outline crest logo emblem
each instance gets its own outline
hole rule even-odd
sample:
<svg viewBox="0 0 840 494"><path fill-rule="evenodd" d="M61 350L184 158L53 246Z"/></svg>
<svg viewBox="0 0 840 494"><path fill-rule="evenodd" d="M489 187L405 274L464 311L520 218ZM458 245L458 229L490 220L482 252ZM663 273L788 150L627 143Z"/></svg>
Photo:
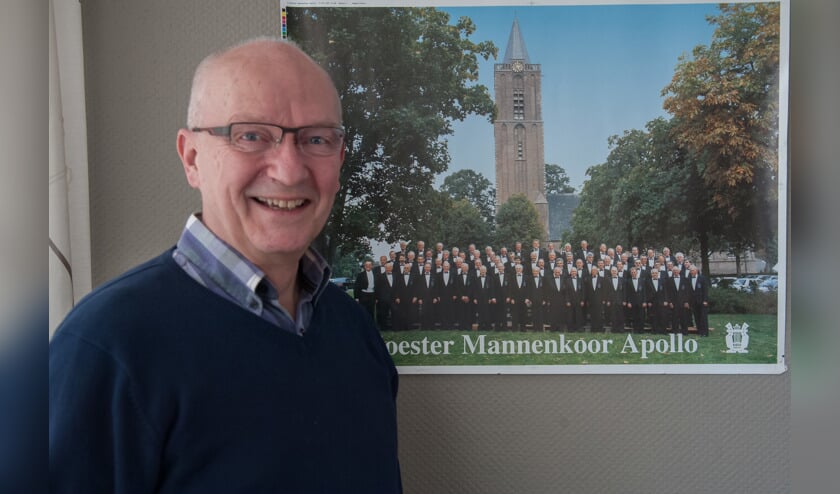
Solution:
<svg viewBox="0 0 840 494"><path fill-rule="evenodd" d="M725 338L726 344L728 349L726 353L748 353L747 347L749 342L748 325L747 323L733 326L730 322L726 324L727 333Z"/></svg>

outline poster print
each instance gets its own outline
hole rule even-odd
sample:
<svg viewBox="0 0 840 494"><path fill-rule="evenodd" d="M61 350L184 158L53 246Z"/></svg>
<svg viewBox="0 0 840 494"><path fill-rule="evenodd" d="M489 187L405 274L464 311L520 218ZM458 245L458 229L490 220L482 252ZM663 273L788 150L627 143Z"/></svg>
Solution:
<svg viewBox="0 0 840 494"><path fill-rule="evenodd" d="M784 372L787 146L788 2L598 4L594 2L287 2L282 3L284 31L330 71L342 97L348 150L333 216L316 246L333 264L335 277L375 318L400 373L775 373Z"/></svg>

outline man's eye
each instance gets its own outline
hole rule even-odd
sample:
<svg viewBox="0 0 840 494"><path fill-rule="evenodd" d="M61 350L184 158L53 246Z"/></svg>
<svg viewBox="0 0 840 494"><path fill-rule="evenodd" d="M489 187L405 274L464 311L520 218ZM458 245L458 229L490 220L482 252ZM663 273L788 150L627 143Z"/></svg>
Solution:
<svg viewBox="0 0 840 494"><path fill-rule="evenodd" d="M267 136L263 133L253 131L249 132L244 132L239 135L237 139L238 141L249 142L265 142L269 140Z"/></svg>
<svg viewBox="0 0 840 494"><path fill-rule="evenodd" d="M308 136L306 140L306 144L313 145L324 145L329 143L329 142L325 137L318 135L314 135L316 136Z"/></svg>

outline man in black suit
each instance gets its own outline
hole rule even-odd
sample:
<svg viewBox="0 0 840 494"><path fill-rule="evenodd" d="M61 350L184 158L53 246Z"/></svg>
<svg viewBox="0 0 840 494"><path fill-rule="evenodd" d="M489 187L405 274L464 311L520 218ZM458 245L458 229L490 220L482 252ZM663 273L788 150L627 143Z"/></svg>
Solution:
<svg viewBox="0 0 840 494"><path fill-rule="evenodd" d="M526 305L530 305L531 321L534 330L540 332L544 331L544 310L545 306L543 298L544 287L543 278L538 267L532 269L531 275L529 279L527 300Z"/></svg>
<svg viewBox="0 0 840 494"><path fill-rule="evenodd" d="M552 270L552 275L546 278L544 285L544 294L543 298L546 303L547 309L547 317L546 321L552 331L564 331L566 324L565 316L566 312L564 296L565 296L564 290L565 278L562 273L562 268L558 266Z"/></svg>
<svg viewBox="0 0 840 494"><path fill-rule="evenodd" d="M375 293L376 303L377 321L381 330L388 331L393 328L393 305L395 293L394 289L397 277L393 272L393 264L389 262L385 264L385 272L379 275L375 282Z"/></svg>
<svg viewBox="0 0 840 494"><path fill-rule="evenodd" d="M575 261L575 270L576 276L581 283L586 277L587 271L583 260L577 259Z"/></svg>
<svg viewBox="0 0 840 494"><path fill-rule="evenodd" d="M467 263L462 261L459 266L458 270L460 271L456 276L456 283L455 287L456 299L456 309L455 313L457 314L459 329L462 331L468 331L472 329L472 325L475 321L475 308L472 302L473 278L468 269Z"/></svg>
<svg viewBox="0 0 840 494"><path fill-rule="evenodd" d="M363 270L356 276L354 286L354 295L356 300L370 315L373 320L375 316L374 312L375 308L375 278L376 274L373 270L372 261L366 260L363 265Z"/></svg>
<svg viewBox="0 0 840 494"><path fill-rule="evenodd" d="M649 271L653 268L655 263L656 263L656 257L654 249L650 248L647 251L646 255L647 261L647 270Z"/></svg>
<svg viewBox="0 0 840 494"><path fill-rule="evenodd" d="M415 306L415 311L417 315L417 321L420 323L421 329L428 330L434 329L438 299L435 283L435 276L433 272L431 263L425 263L423 266L423 272L416 279L412 296L412 302Z"/></svg>
<svg viewBox="0 0 840 494"><path fill-rule="evenodd" d="M526 275L530 275L531 272L534 267L537 267L538 261L538 254L535 252L528 252L528 259L523 261L524 267L523 265L523 270Z"/></svg>
<svg viewBox="0 0 840 494"><path fill-rule="evenodd" d="M535 252L537 255L537 259L542 259L547 260L547 253L545 249L540 247L540 241L537 239L532 239L532 246L529 252Z"/></svg>
<svg viewBox="0 0 840 494"><path fill-rule="evenodd" d="M528 257L524 251L523 252L522 244L520 241L516 241L514 245L514 248L512 253L510 254L514 257L517 257L521 258L524 262Z"/></svg>
<svg viewBox="0 0 840 494"><path fill-rule="evenodd" d="M673 310L672 317L672 331L686 334L689 323L689 319L691 310L691 291L690 286L686 279L681 276L680 271L680 267L674 265L672 269L672 275L670 281L666 286L670 289L669 298L670 304Z"/></svg>
<svg viewBox="0 0 840 494"><path fill-rule="evenodd" d="M610 273L610 277L605 280L605 312L608 314L611 325L611 331L615 333L620 332L624 332L624 312L626 304L625 279L620 274L617 267L613 266Z"/></svg>
<svg viewBox="0 0 840 494"><path fill-rule="evenodd" d="M439 242L437 242L435 246L435 251L434 255L436 259L444 260L443 257L443 250L444 252L443 246L444 248L443 243Z"/></svg>
<svg viewBox="0 0 840 494"><path fill-rule="evenodd" d="M511 257L508 253L508 249L505 247L501 247L500 252L498 257L498 261L504 265L506 269L512 269L513 262Z"/></svg>
<svg viewBox="0 0 840 494"><path fill-rule="evenodd" d="M556 249L553 242L548 242L546 249L546 255L545 259L549 262L546 264L551 263L550 268L553 269L554 260L560 253L560 251ZM555 258L552 258L552 253Z"/></svg>
<svg viewBox="0 0 840 494"><path fill-rule="evenodd" d="M374 271L377 274L384 274L386 270L386 268L385 267L388 261L388 256L382 255L381 255L379 259L379 264Z"/></svg>
<svg viewBox="0 0 840 494"><path fill-rule="evenodd" d="M526 301L528 293L528 281L527 277L524 273L523 264L516 264L514 274L510 280L508 293L506 295L506 300L511 314L512 324L512 330L525 331L526 311Z"/></svg>
<svg viewBox="0 0 840 494"><path fill-rule="evenodd" d="M600 243L598 252L595 256L595 258L596 264L598 260L605 260L608 255L609 255L607 247L605 243Z"/></svg>
<svg viewBox="0 0 840 494"><path fill-rule="evenodd" d="M588 249L588 243L585 239L580 242L580 250L576 253L575 258L586 262L587 255L591 252Z"/></svg>
<svg viewBox="0 0 840 494"><path fill-rule="evenodd" d="M473 288L472 293L473 303L477 316L478 330L490 330L493 322L492 313L497 303L497 299L495 295L494 280L492 276L488 274L487 267L482 265L479 269L478 275L473 281Z"/></svg>
<svg viewBox="0 0 840 494"><path fill-rule="evenodd" d="M638 246L632 246L627 262L629 267L636 266L636 260L640 259L640 252Z"/></svg>
<svg viewBox="0 0 840 494"><path fill-rule="evenodd" d="M698 268L692 265L689 271L689 284L691 288L691 304L697 331L700 336L708 336L709 332L708 323L708 310L709 304L708 283L705 277L699 274Z"/></svg>
<svg viewBox="0 0 840 494"><path fill-rule="evenodd" d="M493 322L495 330L499 331L503 330L507 330L507 315L508 305L505 301L509 288L509 279L506 270L505 264L499 259L496 265L496 272L492 275L494 279L493 288L494 291L493 296L496 300L496 304L491 309Z"/></svg>
<svg viewBox="0 0 840 494"><path fill-rule="evenodd" d="M583 310L585 306L585 295L583 282L578 275L577 268L572 267L570 271L568 278L566 278L565 297L566 313L566 324L568 332L575 332L582 328L584 323Z"/></svg>
<svg viewBox="0 0 840 494"><path fill-rule="evenodd" d="M408 251L405 258L405 264L409 264L411 268L411 274L415 275L419 274L419 270L417 268L417 264L416 255L414 251Z"/></svg>
<svg viewBox="0 0 840 494"><path fill-rule="evenodd" d="M675 256L672 255L670 250L667 246L662 248L662 256L664 260L665 266L669 262L676 264L677 261Z"/></svg>
<svg viewBox="0 0 840 494"><path fill-rule="evenodd" d="M406 262L403 266L403 272L396 276L396 281L394 289L395 293L394 297L393 324L395 330L407 330L411 328L414 323L413 308L411 301L414 288L415 278L411 271L411 264Z"/></svg>
<svg viewBox="0 0 840 494"><path fill-rule="evenodd" d="M583 267L584 269L583 274L586 279L591 272L592 268L597 267L597 263L595 261L594 253L590 252L586 255L586 259Z"/></svg>
<svg viewBox="0 0 840 494"><path fill-rule="evenodd" d="M589 318L591 331L603 331L603 326L604 320L603 316L604 312L604 279L600 274L598 267L594 267L590 272L590 276L584 281L585 290L586 308Z"/></svg>
<svg viewBox="0 0 840 494"><path fill-rule="evenodd" d="M644 332L645 310L647 303L646 286L645 281L641 279L639 270L635 266L630 268L630 279L626 285L626 296L627 308L629 311L632 324L632 330L635 334Z"/></svg>
<svg viewBox="0 0 840 494"><path fill-rule="evenodd" d="M667 324L670 317L670 306L668 296L669 291L666 286L666 279L660 279L660 271L658 268L651 271L648 281L647 300L648 310L651 315L651 320L653 332L659 334L665 333Z"/></svg>
<svg viewBox="0 0 840 494"><path fill-rule="evenodd" d="M457 296L456 291L456 275L448 261L443 261L441 273L437 273L436 287L438 303L437 318L437 323L440 324L441 329L449 330L454 329L459 317L455 315L460 306L456 300Z"/></svg>

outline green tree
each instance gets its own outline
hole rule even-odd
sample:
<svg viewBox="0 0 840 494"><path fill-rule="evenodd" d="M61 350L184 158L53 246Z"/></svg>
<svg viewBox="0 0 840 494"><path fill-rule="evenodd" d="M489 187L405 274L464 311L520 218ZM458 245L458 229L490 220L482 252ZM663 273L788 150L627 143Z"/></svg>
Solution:
<svg viewBox="0 0 840 494"><path fill-rule="evenodd" d="M458 246L465 249L471 242L481 246L489 243L491 239L491 232L490 225L485 221L481 212L471 203L465 199L460 199L453 202L451 207L446 214L446 220L440 230L440 241L449 246Z"/></svg>
<svg viewBox="0 0 840 494"><path fill-rule="evenodd" d="M489 224L493 224L495 213L495 189L492 183L480 173L469 169L461 169L449 175L444 179L441 190L447 194L455 201L463 199L474 205L480 213L482 218Z"/></svg>
<svg viewBox="0 0 840 494"><path fill-rule="evenodd" d="M477 83L479 55L486 59L497 56L497 48L490 42L473 42L470 37L476 29L470 18L462 17L452 24L448 14L432 8L291 8L289 12L290 37L330 73L341 96L348 151L340 178L340 187L331 216L315 246L330 260L339 251L358 250L368 237L392 242L400 238L416 238L417 227L434 216L431 191L434 177L446 170L449 160L446 141L442 137L453 133L452 122L474 114L493 118L495 107L486 87Z"/></svg>
<svg viewBox="0 0 840 494"><path fill-rule="evenodd" d="M605 163L590 168L572 221L574 237L611 243L678 245L700 251L704 271L708 272L708 257L712 250L729 249L739 255L747 248L759 248L772 256L776 232L778 113L779 4L721 5L721 15L708 19L718 26L710 45L695 47L692 59L681 57L672 81L663 91L665 109L672 114L671 120L657 119L648 123L645 130L630 130L609 139L611 151Z"/></svg>
<svg viewBox="0 0 840 494"><path fill-rule="evenodd" d="M555 164L545 164L545 194L574 193L576 189L570 185L570 179L562 166Z"/></svg>
<svg viewBox="0 0 840 494"><path fill-rule="evenodd" d="M505 203L501 205L496 216L496 245L504 245L511 246L517 241L521 241L526 245L534 238L538 239L545 238L546 233L539 220L539 216L535 206L524 194L513 194Z"/></svg>
<svg viewBox="0 0 840 494"><path fill-rule="evenodd" d="M778 115L780 47L779 43L780 9L779 3L721 4L720 15L711 17L709 21L717 26L710 45L695 47L691 58L681 57L671 83L663 89L664 107L674 118L673 137L697 164L698 176L710 194L709 215L721 221L716 228L736 251L751 247L766 248L772 245L776 236L778 189Z"/></svg>
<svg viewBox="0 0 840 494"><path fill-rule="evenodd" d="M445 192L432 190L428 197L428 201L434 209L434 214L426 221L417 226L416 233L416 238L425 240L428 248L438 241L449 247L458 246L465 249L470 243L484 244L491 240L492 235L491 226L484 219L481 213L472 202L466 199L455 200Z"/></svg>
<svg viewBox="0 0 840 494"><path fill-rule="evenodd" d="M708 206L710 199L708 191L698 176L697 165L671 140L672 122L659 118L648 123L645 130L626 130L622 136L612 136L609 140L611 151L605 163L590 168L587 173L591 178L584 184L579 205L572 218L573 237L611 245L618 243L643 247L682 246L686 249L699 247L703 254L703 269L708 273L708 253L719 223Z"/></svg>

